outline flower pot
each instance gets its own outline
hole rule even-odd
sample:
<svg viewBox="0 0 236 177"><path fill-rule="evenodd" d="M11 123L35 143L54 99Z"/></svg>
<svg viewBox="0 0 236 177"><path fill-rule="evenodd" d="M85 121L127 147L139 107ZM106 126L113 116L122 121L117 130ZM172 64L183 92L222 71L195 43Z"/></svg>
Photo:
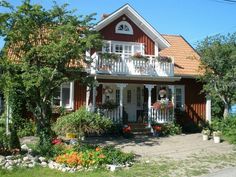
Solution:
<svg viewBox="0 0 236 177"><path fill-rule="evenodd" d="M215 136L213 137L214 143L220 143L220 137L219 136Z"/></svg>
<svg viewBox="0 0 236 177"><path fill-rule="evenodd" d="M209 140L209 136L207 135L203 135L203 141L205 141Z"/></svg>
<svg viewBox="0 0 236 177"><path fill-rule="evenodd" d="M66 138L71 139L76 138L76 134L74 133L66 133Z"/></svg>

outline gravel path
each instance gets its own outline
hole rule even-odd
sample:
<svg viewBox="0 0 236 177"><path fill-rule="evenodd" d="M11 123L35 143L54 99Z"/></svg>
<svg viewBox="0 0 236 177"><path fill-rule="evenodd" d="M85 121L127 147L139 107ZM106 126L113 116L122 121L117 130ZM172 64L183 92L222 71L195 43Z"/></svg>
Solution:
<svg viewBox="0 0 236 177"><path fill-rule="evenodd" d="M92 137L85 140L90 143L105 145L114 145L119 148L126 152L133 152L141 158L148 159L153 159L157 158L161 156L169 157L175 159L184 159L192 155L199 154L199 153L204 154L221 154L230 153L234 151L234 146L227 143L228 142L223 142L219 144L214 144L213 140L203 141L201 134L190 134L186 135L181 135L167 137L158 138L150 136L137 136L131 139L118 138L114 138L108 137L102 138Z"/></svg>

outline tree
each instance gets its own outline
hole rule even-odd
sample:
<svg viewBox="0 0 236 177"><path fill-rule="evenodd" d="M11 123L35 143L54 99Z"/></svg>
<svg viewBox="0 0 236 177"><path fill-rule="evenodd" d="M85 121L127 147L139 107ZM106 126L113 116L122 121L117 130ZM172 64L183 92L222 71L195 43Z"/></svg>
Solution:
<svg viewBox="0 0 236 177"><path fill-rule="evenodd" d="M40 5L34 5L28 0L24 0L22 4L16 8L5 1L0 2L2 7L9 8L6 12L0 14L0 36L6 40L5 45L0 54L1 60L1 66L3 69L2 82L6 93L14 82L22 83L24 89L20 90L25 94L27 107L33 114L36 120L37 131L40 138L39 147L47 149L51 138L51 127L52 105L53 94L60 85L65 82L77 79L84 80L87 78L82 63L86 62L85 52L91 49L101 48L102 43L99 34L93 30L94 23L92 23L94 14L86 16L79 16L74 14L75 11L71 11L67 10L67 5L60 6L55 3L51 9L47 10Z"/></svg>
<svg viewBox="0 0 236 177"><path fill-rule="evenodd" d="M236 97L236 33L230 34L226 36L220 35L213 36L211 37L207 37L206 39L199 43L197 49L201 57L201 66L206 73L199 78L205 83L203 88L206 93L213 97L219 97L222 102L224 106L224 111L223 116L225 119L228 115L229 109L232 103Z"/></svg>

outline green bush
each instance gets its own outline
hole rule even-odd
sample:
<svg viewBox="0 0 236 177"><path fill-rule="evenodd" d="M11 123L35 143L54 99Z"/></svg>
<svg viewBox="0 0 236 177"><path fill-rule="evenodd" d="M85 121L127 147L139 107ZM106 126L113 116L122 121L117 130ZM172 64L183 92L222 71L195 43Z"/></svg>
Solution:
<svg viewBox="0 0 236 177"><path fill-rule="evenodd" d="M76 133L87 133L85 134L95 133L99 134L103 132L109 128L110 126L111 128L112 123L111 119L104 117L96 113L88 112L84 107L77 110L77 111L58 118L56 122L53 127L54 131L59 134L64 135L69 132Z"/></svg>
<svg viewBox="0 0 236 177"><path fill-rule="evenodd" d="M223 136L223 140L224 139L229 142L235 144L236 144L236 116L230 116L226 119L216 119L212 121L211 128L213 131L217 131L217 130L222 132Z"/></svg>
<svg viewBox="0 0 236 177"><path fill-rule="evenodd" d="M180 134L182 133L182 129L181 129L180 125L179 125L175 123L165 123L167 124L163 124L162 127L161 133L163 136L176 135Z"/></svg>
<svg viewBox="0 0 236 177"><path fill-rule="evenodd" d="M35 134L36 129L35 124L33 121L29 120L25 121L24 123L20 128L19 126L18 135L19 137L32 136L36 135Z"/></svg>

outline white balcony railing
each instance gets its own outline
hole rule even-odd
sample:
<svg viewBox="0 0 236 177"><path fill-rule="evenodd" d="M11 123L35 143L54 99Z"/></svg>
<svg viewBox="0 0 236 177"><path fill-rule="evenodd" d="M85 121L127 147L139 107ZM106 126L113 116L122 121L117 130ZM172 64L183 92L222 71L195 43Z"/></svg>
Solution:
<svg viewBox="0 0 236 177"><path fill-rule="evenodd" d="M141 59L133 59L128 55L121 55L121 56L118 60L108 59L104 59L101 57L96 53L94 53L92 57L93 61L92 65L91 72L98 73L116 74L137 75L168 76L174 76L174 65L173 60L171 63L165 62L160 62L154 57L156 56L148 55L144 55L149 58L148 59L148 60L140 58Z"/></svg>
<svg viewBox="0 0 236 177"><path fill-rule="evenodd" d="M165 123L172 122L174 119L173 109L158 109L160 110L154 109L152 106L151 108L151 122Z"/></svg>
<svg viewBox="0 0 236 177"><path fill-rule="evenodd" d="M107 109L98 109L98 112L104 116L111 119L113 122L114 123L122 123L122 120L120 116L120 108L119 106L116 108L111 110Z"/></svg>

